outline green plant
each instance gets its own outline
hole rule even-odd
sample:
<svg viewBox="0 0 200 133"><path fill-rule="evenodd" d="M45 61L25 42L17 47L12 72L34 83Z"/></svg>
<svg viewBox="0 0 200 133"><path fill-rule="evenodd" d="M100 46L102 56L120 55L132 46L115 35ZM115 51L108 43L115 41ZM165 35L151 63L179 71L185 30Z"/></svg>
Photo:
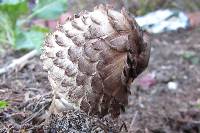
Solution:
<svg viewBox="0 0 200 133"><path fill-rule="evenodd" d="M187 60L191 63L195 65L198 64L199 64L200 60L196 53L192 51L185 51L182 55L183 59Z"/></svg>
<svg viewBox="0 0 200 133"><path fill-rule="evenodd" d="M62 13L66 11L67 7L67 1L65 0L37 0L34 8L29 8L29 1L27 0L3 0L0 4L0 45L3 44L10 44L14 49L19 50L24 49L28 50L33 49L39 49L41 46L45 33L49 32L49 29L42 27L34 25L31 23L33 19L39 19L48 20L57 19L60 15Z"/></svg>
<svg viewBox="0 0 200 133"><path fill-rule="evenodd" d="M0 100L0 109L2 109L6 107L7 105L8 107L8 102Z"/></svg>

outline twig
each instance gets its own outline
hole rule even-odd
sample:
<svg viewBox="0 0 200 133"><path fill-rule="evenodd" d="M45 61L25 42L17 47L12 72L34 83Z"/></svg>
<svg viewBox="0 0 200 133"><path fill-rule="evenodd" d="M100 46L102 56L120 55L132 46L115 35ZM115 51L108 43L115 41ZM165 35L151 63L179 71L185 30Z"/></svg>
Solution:
<svg viewBox="0 0 200 133"><path fill-rule="evenodd" d="M138 113L138 111L136 111L131 122L130 127L128 133L130 133L134 130L134 126Z"/></svg>
<svg viewBox="0 0 200 133"><path fill-rule="evenodd" d="M104 130L105 133L108 133L109 132L109 128L102 122L98 119L97 121L96 121L98 125L97 124L98 129L99 127Z"/></svg>
<svg viewBox="0 0 200 133"><path fill-rule="evenodd" d="M31 116L27 118L21 122L21 125L23 125L29 122L33 119L40 115L40 114L44 109L45 111L45 108L49 105L44 105L46 106L43 106L40 110L36 112L31 115L29 115Z"/></svg>
<svg viewBox="0 0 200 133"><path fill-rule="evenodd" d="M38 51L37 50L33 50L23 56L17 59L14 59L11 64L8 65L0 69L0 75L1 75L10 71L12 71L16 69L17 68L23 68L23 66L25 66L27 62L30 58L32 58L38 54Z"/></svg>
<svg viewBox="0 0 200 133"><path fill-rule="evenodd" d="M120 133L124 127L126 133L127 131L128 133L128 130L125 122L123 120L123 123L120 128Z"/></svg>

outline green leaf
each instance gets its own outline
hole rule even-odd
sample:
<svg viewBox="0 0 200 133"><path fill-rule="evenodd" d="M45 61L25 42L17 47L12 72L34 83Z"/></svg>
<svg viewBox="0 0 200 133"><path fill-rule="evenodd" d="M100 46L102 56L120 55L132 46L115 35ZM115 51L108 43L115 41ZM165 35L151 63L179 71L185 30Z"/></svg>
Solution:
<svg viewBox="0 0 200 133"><path fill-rule="evenodd" d="M67 0L38 0L38 2L36 6L33 10L33 14L30 16L28 17L31 18L35 16L39 18L46 19L46 20L49 19L57 19L62 13L66 11L67 7Z"/></svg>
<svg viewBox="0 0 200 133"><path fill-rule="evenodd" d="M15 46L16 50L20 50L24 49L29 50L34 49L38 49L38 51L41 47L44 37L44 33L36 30L24 31L18 30L17 34L16 35L16 41Z"/></svg>
<svg viewBox="0 0 200 133"><path fill-rule="evenodd" d="M199 108L200 108L200 104L197 104L196 107Z"/></svg>
<svg viewBox="0 0 200 133"><path fill-rule="evenodd" d="M200 60L196 53L193 51L188 51L184 52L182 56L183 56L183 58L187 60L194 65L196 65L200 63Z"/></svg>
<svg viewBox="0 0 200 133"><path fill-rule="evenodd" d="M27 0L3 0L2 4L1 2L0 5L0 12L1 12L8 15L11 20L12 24L12 28L15 28L17 19L21 16L28 13L29 9L28 7L28 3Z"/></svg>
<svg viewBox="0 0 200 133"><path fill-rule="evenodd" d="M45 33L51 32L50 31L48 28L35 25L33 25L31 29L37 31Z"/></svg>
<svg viewBox="0 0 200 133"><path fill-rule="evenodd" d="M8 102L4 101L1 101L0 99L0 109L2 109L6 107L7 105L8 107Z"/></svg>
<svg viewBox="0 0 200 133"><path fill-rule="evenodd" d="M194 57L191 59L191 63L194 65L195 65L199 64L200 60L199 57Z"/></svg>
<svg viewBox="0 0 200 133"><path fill-rule="evenodd" d="M25 0L2 0L2 3L5 4L17 4Z"/></svg>
<svg viewBox="0 0 200 133"><path fill-rule="evenodd" d="M184 59L188 59L189 60L193 57L195 56L195 52L191 51L185 51L182 56L183 56Z"/></svg>
<svg viewBox="0 0 200 133"><path fill-rule="evenodd" d="M12 23L8 15L0 12L0 43L6 44L10 44L13 45L14 43L14 31L12 27Z"/></svg>

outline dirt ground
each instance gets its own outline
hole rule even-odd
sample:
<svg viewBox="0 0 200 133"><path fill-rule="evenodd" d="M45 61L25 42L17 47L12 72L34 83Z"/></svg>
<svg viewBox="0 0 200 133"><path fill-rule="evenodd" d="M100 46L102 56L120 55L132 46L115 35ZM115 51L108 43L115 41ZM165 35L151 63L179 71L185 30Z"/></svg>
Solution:
<svg viewBox="0 0 200 133"><path fill-rule="evenodd" d="M132 94L130 95L129 104L126 110L126 112L121 115L121 119L124 120L130 132L137 133L200 133L200 28L195 28L197 29L185 31L183 30L171 33L165 33L157 35L152 35L152 48L150 62L148 69L135 81L132 87ZM47 79L47 73L42 70L42 66L39 57L35 58L30 60L24 68L11 73L0 76L0 100L4 100L9 102L9 106L4 109L0 109L0 132L6 132L5 128L10 129L11 132L14 128L18 129L22 126L21 123L23 123L27 126L31 126L30 124L32 119L27 119L33 113L23 104L28 100L36 96L40 96L46 94L52 90ZM6 54L0 56L0 67L1 67L7 64L13 59L22 56L17 52L13 52L12 50L8 50ZM22 129L21 132L25 132ZM37 123L32 123L33 125Z"/></svg>

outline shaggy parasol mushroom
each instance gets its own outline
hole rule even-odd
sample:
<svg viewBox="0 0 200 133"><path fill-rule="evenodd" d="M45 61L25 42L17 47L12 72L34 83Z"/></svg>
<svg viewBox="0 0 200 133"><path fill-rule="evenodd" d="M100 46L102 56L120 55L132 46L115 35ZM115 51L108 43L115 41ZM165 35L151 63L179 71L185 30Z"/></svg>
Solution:
<svg viewBox="0 0 200 133"><path fill-rule="evenodd" d="M94 8L94 11L90 12L81 12L80 14L70 18L62 25L58 25L57 30L47 36L44 45L43 52L41 56L42 62L43 60L44 69L48 71L48 78L52 87L54 97L49 111L54 114L58 114L65 111L74 110L79 110L84 112L89 116L96 116L101 118L110 113L113 118L117 118L120 114L120 111L124 109L128 102L128 96L130 92L130 85L133 80L147 67L150 54L150 43L148 35L144 34L134 19L128 15L124 8L120 13L106 6L101 5Z"/></svg>

